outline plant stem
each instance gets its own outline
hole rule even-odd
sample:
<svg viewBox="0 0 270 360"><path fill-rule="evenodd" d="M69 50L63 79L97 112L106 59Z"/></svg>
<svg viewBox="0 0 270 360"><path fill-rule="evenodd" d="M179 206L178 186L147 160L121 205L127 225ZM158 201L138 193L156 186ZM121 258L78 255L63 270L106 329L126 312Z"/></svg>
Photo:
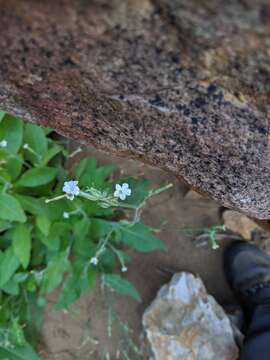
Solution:
<svg viewBox="0 0 270 360"><path fill-rule="evenodd" d="M65 193L64 195L60 195L54 198L50 199L46 199L45 202L45 203L49 203L55 201L65 198L66 198L66 197Z"/></svg>

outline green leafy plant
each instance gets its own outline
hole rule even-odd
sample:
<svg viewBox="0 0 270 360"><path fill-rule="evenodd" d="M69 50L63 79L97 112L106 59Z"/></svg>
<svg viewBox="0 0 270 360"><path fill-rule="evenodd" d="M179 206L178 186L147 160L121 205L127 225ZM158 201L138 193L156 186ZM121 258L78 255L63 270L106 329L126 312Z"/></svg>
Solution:
<svg viewBox="0 0 270 360"><path fill-rule="evenodd" d="M170 184L160 189L150 190L148 180L127 178L113 181L114 167L110 165L98 167L95 158L84 158L69 171L64 168L68 152L55 137L51 130L27 123L0 111L0 358L30 360L39 358L34 350L38 341L37 335L42 319L42 311L46 303L46 296L59 286L61 290L55 307L60 310L65 309L72 304L83 294L93 289L99 275L103 285L115 291L140 301L140 296L132 284L117 272L118 266L124 274L131 259L124 250L131 248L143 252L166 249L164 243L155 236L155 232L141 221L141 210L149 198L169 188Z"/></svg>
<svg viewBox="0 0 270 360"><path fill-rule="evenodd" d="M192 236L197 235L195 240L200 246L205 244L206 242L210 245L213 250L215 250L219 249L220 245L219 246L218 235L221 233L225 233L226 229L225 225L213 225L207 228L188 228L182 229L182 232L187 235Z"/></svg>

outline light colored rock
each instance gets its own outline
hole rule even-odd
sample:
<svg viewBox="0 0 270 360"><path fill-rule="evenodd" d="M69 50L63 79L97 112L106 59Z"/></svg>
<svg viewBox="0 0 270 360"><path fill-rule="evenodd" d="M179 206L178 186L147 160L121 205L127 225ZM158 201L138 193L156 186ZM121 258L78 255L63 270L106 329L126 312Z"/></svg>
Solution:
<svg viewBox="0 0 270 360"><path fill-rule="evenodd" d="M229 320L221 306L217 304L213 297L208 294L201 280L190 273L182 272L174 275L169 284L163 286L158 293L156 298L143 315L143 324L147 339L149 341L154 360L235 360L238 356L238 350L233 337L233 331Z"/></svg>
<svg viewBox="0 0 270 360"><path fill-rule="evenodd" d="M185 196L185 199L194 200L198 200L207 199L199 193L194 190L193 191L192 189L188 191Z"/></svg>
<svg viewBox="0 0 270 360"><path fill-rule="evenodd" d="M224 224L228 230L230 230L240 235L245 239L247 240L251 240L252 238L252 232L261 228L252 220L248 217L236 211L230 210L223 212L223 218Z"/></svg>

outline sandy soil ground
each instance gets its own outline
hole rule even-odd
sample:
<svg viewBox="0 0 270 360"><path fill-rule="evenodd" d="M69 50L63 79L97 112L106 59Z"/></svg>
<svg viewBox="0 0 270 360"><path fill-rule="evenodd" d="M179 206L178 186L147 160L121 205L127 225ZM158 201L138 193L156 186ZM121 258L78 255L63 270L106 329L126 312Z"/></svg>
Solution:
<svg viewBox="0 0 270 360"><path fill-rule="evenodd" d="M45 321L42 332L43 345L42 358L51 360L96 359L116 360L141 359L137 349L141 342L141 316L145 308L150 304L159 288L170 279L171 274L162 269L171 269L177 271L185 270L195 273L202 277L209 292L223 305L229 304L232 300L232 296L225 281L222 269L222 254L226 241L225 239L218 250L212 250L210 246L198 247L195 234L197 230L220 224L220 208L215 202L194 193L188 193L189 187L169 174L136 161L116 158L90 148L79 156L95 156L100 164L111 163L118 165L122 173L136 176L141 175L151 180L154 188L168 182L173 182L174 188L152 199L143 212L143 218L146 223L154 227L159 227L162 222L167 221L159 235L167 244L169 250L165 253L157 252L146 254L131 252L132 262L125 276L135 285L143 299L142 303L138 303L128 298L110 293L104 294L100 287L94 293L83 296L66 314L53 311L53 301L56 294L52 294L49 305L46 310ZM187 234L183 229L190 229L191 235Z"/></svg>

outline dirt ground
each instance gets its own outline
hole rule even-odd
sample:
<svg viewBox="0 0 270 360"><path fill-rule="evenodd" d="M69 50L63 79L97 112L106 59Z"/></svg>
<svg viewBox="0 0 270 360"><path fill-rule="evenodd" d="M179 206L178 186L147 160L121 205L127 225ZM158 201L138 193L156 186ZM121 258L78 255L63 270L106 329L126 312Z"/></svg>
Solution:
<svg viewBox="0 0 270 360"><path fill-rule="evenodd" d="M225 305L232 302L232 296L224 278L222 267L222 252L227 240L224 240L218 250L212 250L210 246L199 247L196 241L196 230L220 224L220 207L213 201L190 192L188 186L169 174L136 161L116 158L94 149L89 148L78 156L95 156L100 164L112 163L117 165L122 173L135 176L142 175L151 180L154 188L169 182L175 184L172 189L152 199L144 210L143 215L144 222L154 227L158 227L166 221L159 236L168 246L168 252L155 252L148 254L132 252L132 262L125 277L134 284L140 293L143 301L138 303L129 298L109 293L105 293L99 288L94 293L83 296L68 312L54 312L53 307L53 301L56 294L51 296L49 305L46 310L45 321L42 332L43 345L42 358L52 360L69 360L78 359L83 360L98 359L115 360L141 359L137 348L141 342L141 316L146 307L151 303L160 287L170 279L171 274L161 269L171 269L177 271L186 270L201 276L209 292L217 299L220 304ZM192 235L188 234L183 229L189 229Z"/></svg>

